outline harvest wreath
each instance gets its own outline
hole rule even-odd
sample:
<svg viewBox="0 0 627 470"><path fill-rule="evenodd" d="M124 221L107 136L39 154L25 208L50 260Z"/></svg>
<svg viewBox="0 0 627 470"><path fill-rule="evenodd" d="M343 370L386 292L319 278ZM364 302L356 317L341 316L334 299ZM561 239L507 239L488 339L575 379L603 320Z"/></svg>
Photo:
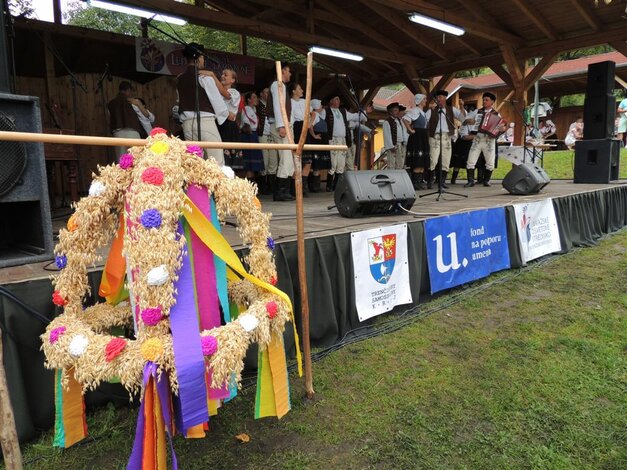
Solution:
<svg viewBox="0 0 627 470"><path fill-rule="evenodd" d="M272 252L274 243L269 233L269 216L261 211L253 183L234 177L231 169L202 158L203 150L167 136L164 129L154 129L145 147L134 147L120 158L119 164L102 167L89 188L89 196L79 200L66 228L60 231L55 260L60 272L54 280L53 302L64 312L52 321L42 338L47 367L57 370L56 400L57 406L55 445L67 447L86 435L83 413L76 414L74 404L83 391L96 388L103 381L118 380L131 394L141 390L142 401L135 444L130 466L145 464L147 444L154 447L155 468L165 465L164 435L150 442L148 420L156 419L171 437L176 429L188 437L203 435L210 415L215 414L222 401L235 396L248 346L255 341L259 346L259 365L256 416L282 416L290 409L283 337L284 325L293 318L289 297L275 287L277 275ZM83 297L89 293L88 267L99 259L97 249L112 241L99 292L108 301L83 309ZM244 259L250 269L249 274L220 232L220 220L235 215L239 234L250 250ZM135 340L109 334L112 327L134 327Z"/></svg>

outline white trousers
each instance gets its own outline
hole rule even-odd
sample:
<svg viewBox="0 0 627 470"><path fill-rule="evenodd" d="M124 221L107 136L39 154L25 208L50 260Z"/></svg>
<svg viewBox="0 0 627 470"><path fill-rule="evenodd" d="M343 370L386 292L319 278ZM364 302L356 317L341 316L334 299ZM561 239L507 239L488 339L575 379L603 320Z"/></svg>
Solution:
<svg viewBox="0 0 627 470"><path fill-rule="evenodd" d="M331 169L329 169L328 174L332 175L335 174L343 174L345 170L349 156L349 151L335 151L330 151L331 163ZM329 143L331 145L346 145L346 141L345 137L332 137Z"/></svg>
<svg viewBox="0 0 627 470"><path fill-rule="evenodd" d="M278 166L276 174L278 178L288 178L293 176L294 172L294 167L292 151L288 150L278 150ZM271 131L271 136L273 140L273 143L287 144L289 143L287 137L281 137L275 123L272 123L270 127Z"/></svg>
<svg viewBox="0 0 627 470"><path fill-rule="evenodd" d="M200 117L201 134L199 139L198 136L196 121L196 116L192 119L189 119L182 122L182 127L185 139L189 141L216 142L222 142L214 117ZM219 165L223 166L225 162L223 149L209 149L205 148L204 152L207 158L213 158Z"/></svg>
<svg viewBox="0 0 627 470"><path fill-rule="evenodd" d="M430 153L430 170L434 171L437 165L440 153L440 136L442 141L442 154L441 171L448 171L452 154L451 136L447 133L436 133L434 137L429 137Z"/></svg>
<svg viewBox="0 0 627 470"><path fill-rule="evenodd" d="M490 171L494 170L495 158L495 153L496 147L494 138L482 133L478 133L473 140L469 153L467 164L467 169L474 169L477 162L482 152L486 162L486 169Z"/></svg>
<svg viewBox="0 0 627 470"><path fill-rule="evenodd" d="M140 134L136 130L129 128L121 128L123 129L118 129L113 132L113 137L120 138L128 138L139 139L141 138ZM114 150L116 158L116 162L119 162L120 156L128 152L128 147L122 146L115 146Z"/></svg>
<svg viewBox="0 0 627 470"><path fill-rule="evenodd" d="M394 149L389 149L387 153L387 169L403 169L405 164L406 152L406 147L404 143L398 142Z"/></svg>
<svg viewBox="0 0 627 470"><path fill-rule="evenodd" d="M276 175L278 168L278 164L279 158L277 150L262 149L265 171L261 174L272 175ZM259 143L275 143L271 135L264 135L259 137Z"/></svg>

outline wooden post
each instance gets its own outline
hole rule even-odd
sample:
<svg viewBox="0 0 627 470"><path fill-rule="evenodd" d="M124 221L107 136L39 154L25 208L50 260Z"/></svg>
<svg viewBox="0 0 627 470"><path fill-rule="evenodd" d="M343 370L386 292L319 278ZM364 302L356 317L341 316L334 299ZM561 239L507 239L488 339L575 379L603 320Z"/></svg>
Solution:
<svg viewBox="0 0 627 470"><path fill-rule="evenodd" d="M14 417L13 410L11 404L4 366L3 361L3 353L2 330L0 330L0 442L5 465L8 470L22 470L22 460Z"/></svg>
<svg viewBox="0 0 627 470"><path fill-rule="evenodd" d="M301 305L301 318L305 381L305 390L307 398L311 399L314 395L311 356L309 321L308 291L307 286L304 233L304 216L302 186L302 175L301 156L309 126L310 116L309 112L311 96L313 61L313 55L310 51L307 55L307 77L306 86L305 113L303 125L297 148L293 153L296 200L297 251ZM289 121L285 107L284 88L282 81L281 62L277 60L276 65L279 99L281 106L281 112L286 131L288 142L293 145L294 138L288 125Z"/></svg>

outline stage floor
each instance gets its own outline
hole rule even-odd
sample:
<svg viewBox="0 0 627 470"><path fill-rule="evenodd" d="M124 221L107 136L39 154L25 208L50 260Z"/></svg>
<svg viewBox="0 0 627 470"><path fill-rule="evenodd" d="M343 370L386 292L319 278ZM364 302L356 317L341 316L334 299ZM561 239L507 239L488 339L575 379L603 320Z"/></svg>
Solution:
<svg viewBox="0 0 627 470"><path fill-rule="evenodd" d="M463 183L451 186L448 190L461 194L467 194L468 198L445 193L438 202L436 194L421 198L417 197L431 191L419 191L411 214L386 216L372 216L361 218L343 218L335 208L327 209L334 204L333 193L310 194L304 199L305 233L306 238L314 238L334 234L350 232L408 221L422 220L432 217L485 208L500 207L522 202L567 196L627 184L627 179L609 184L575 184L570 180L554 180L538 194L526 196L513 196L503 189L500 181L493 181L491 187L476 186L472 188L464 188ZM264 211L272 213L271 232L276 243L288 242L296 239L296 211L294 202L273 202L271 196L261 196L260 200ZM0 285L4 284L44 278L48 277L57 270L53 262L42 262L0 269ZM235 249L244 247L234 225L238 222L231 217L223 229L224 236ZM59 229L65 225L67 217L60 216L53 219L53 234L57 234ZM108 249L102 249L101 256L106 257ZM102 267L102 263L91 268L98 271Z"/></svg>

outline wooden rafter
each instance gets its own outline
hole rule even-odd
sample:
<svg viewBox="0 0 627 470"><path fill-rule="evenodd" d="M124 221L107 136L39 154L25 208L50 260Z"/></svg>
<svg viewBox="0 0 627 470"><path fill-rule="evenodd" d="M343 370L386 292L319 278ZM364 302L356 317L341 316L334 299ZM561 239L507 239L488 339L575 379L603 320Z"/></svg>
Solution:
<svg viewBox="0 0 627 470"><path fill-rule="evenodd" d="M356 109L359 107L359 102L357 98L352 93L352 91L345 82L344 80L338 80L337 83L340 93L344 99L346 104L348 104L347 108Z"/></svg>
<svg viewBox="0 0 627 470"><path fill-rule="evenodd" d="M623 41L615 41L610 43L610 44L614 49L622 54L626 57L627 57L627 43L624 39Z"/></svg>
<svg viewBox="0 0 627 470"><path fill-rule="evenodd" d="M445 89L452 81L455 77L456 73L450 73L452 74L447 74L442 76L438 81L431 89L436 91L441 89Z"/></svg>
<svg viewBox="0 0 627 470"><path fill-rule="evenodd" d="M555 32L555 28L542 16L537 12L532 10L529 6L527 2L523 0L510 0L529 20L531 20L540 31L551 40L560 40L560 35Z"/></svg>
<svg viewBox="0 0 627 470"><path fill-rule="evenodd" d="M380 89L382 87L378 86L376 86L369 89L368 90L362 98L360 102L360 106L363 108L367 106L374 98Z"/></svg>
<svg viewBox="0 0 627 470"><path fill-rule="evenodd" d="M603 27L602 23L599 19L594 13L586 0L570 0L573 5L580 15L588 24L594 31L601 31Z"/></svg>
<svg viewBox="0 0 627 470"><path fill-rule="evenodd" d="M555 52L560 52L603 44L610 44L617 41L624 41L627 36L627 21L623 21L614 26L605 26L603 31L599 33L590 33L574 36L570 38L537 45L521 47L517 50L517 54L521 57L528 58L542 56Z"/></svg>
<svg viewBox="0 0 627 470"><path fill-rule="evenodd" d="M502 65L494 65L490 67L495 74L502 80L511 88L515 87L514 86L513 82L509 73L506 71Z"/></svg>
<svg viewBox="0 0 627 470"><path fill-rule="evenodd" d="M478 56L482 56L482 53L478 46L474 44L474 41L468 38L462 38L455 36L453 36L453 40L467 49L474 54Z"/></svg>
<svg viewBox="0 0 627 470"><path fill-rule="evenodd" d="M426 93L426 90L424 86L421 82L420 76L415 67L409 64L405 64L403 67L406 76L409 83L406 82L406 84L411 91L415 94L419 91L422 93Z"/></svg>
<svg viewBox="0 0 627 470"><path fill-rule="evenodd" d="M543 57L526 75L524 81L525 88L528 89L535 84L535 82L541 78L554 62L557 54L553 54Z"/></svg>
<svg viewBox="0 0 627 470"><path fill-rule="evenodd" d="M524 70L524 66L521 66L520 60L517 56L514 50L511 46L505 45L500 46L504 61L507 66L509 75L510 75L514 88L517 88L523 84L525 74Z"/></svg>

